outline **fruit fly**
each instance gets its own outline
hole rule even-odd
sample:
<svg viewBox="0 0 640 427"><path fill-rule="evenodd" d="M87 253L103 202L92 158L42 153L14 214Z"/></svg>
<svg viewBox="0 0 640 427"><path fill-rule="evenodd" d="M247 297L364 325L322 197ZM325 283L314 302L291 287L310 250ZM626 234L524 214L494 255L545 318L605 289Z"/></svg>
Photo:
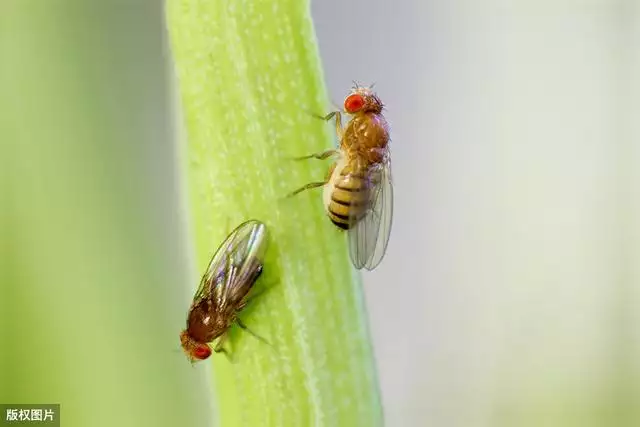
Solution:
<svg viewBox="0 0 640 427"><path fill-rule="evenodd" d="M214 352L227 352L223 347L228 329L235 323L243 329L248 330L237 315L246 305L249 300L248 296L263 269L263 264L267 243L267 232L264 224L256 220L248 220L233 230L216 251L210 261L192 301L187 318L187 327L180 334L181 346L191 362L207 359L212 354L210 343L217 339L219 340L213 348Z"/></svg>
<svg viewBox="0 0 640 427"><path fill-rule="evenodd" d="M292 196L310 188L324 187L323 199L326 212L330 220L339 228L348 231L350 257L353 264L357 269L374 270L383 259L391 231L393 207L393 189L391 179L389 141L389 127L382 113L384 104L373 91L372 86L366 87L354 82L354 86L345 99L343 105L344 111L334 111L321 118L328 121L335 117L339 148L296 158L296 160L333 158L334 162L323 181L310 183L288 195ZM352 116L346 126L341 125L343 112Z"/></svg>

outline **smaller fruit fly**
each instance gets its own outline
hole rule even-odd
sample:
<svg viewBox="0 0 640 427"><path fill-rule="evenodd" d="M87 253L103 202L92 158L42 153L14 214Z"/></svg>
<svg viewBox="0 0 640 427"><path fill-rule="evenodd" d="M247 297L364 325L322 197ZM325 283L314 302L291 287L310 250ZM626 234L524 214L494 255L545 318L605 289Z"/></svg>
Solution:
<svg viewBox="0 0 640 427"><path fill-rule="evenodd" d="M209 358L212 351L210 345L215 339L219 340L213 348L214 352L227 352L223 347L228 329L235 323L243 329L248 330L237 315L246 305L249 300L248 296L263 269L264 256L267 245L266 225L256 220L248 220L233 230L216 251L212 257L195 294L188 313L187 326L180 334L180 339L183 350L192 363Z"/></svg>
<svg viewBox="0 0 640 427"><path fill-rule="evenodd" d="M372 85L366 87L354 82L354 86L343 102L343 111L334 111L324 116L316 116L328 121L335 117L336 121L336 132L340 143L338 148L297 158L299 160L315 158L321 160L333 158L334 163L329 169L324 181L310 183L290 193L289 197L312 188L324 187L324 205L327 216L335 226L348 232L350 258L355 268L373 270L379 265L385 254L391 231L393 211L393 188L392 184L389 143L390 139L388 126L383 114L383 103L372 89ZM345 112L351 116L349 122L343 127L342 116Z"/></svg>

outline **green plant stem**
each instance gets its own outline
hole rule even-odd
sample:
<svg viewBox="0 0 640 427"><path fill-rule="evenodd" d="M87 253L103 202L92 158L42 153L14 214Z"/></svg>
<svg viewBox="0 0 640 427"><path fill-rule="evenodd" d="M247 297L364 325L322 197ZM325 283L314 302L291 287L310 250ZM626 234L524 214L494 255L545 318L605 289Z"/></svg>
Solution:
<svg viewBox="0 0 640 427"><path fill-rule="evenodd" d="M252 217L265 222L270 230L270 243L262 283L269 287L242 316L245 324L272 344L267 345L234 327L229 339L235 363L215 354L213 358L213 378L217 415L221 426L377 426L383 421L360 281L349 262L345 236L329 222L323 211L319 188L285 200L284 195L309 182L323 180L329 163L316 160L297 162L289 158L325 150L332 145L331 126L312 117L311 113L324 113L328 106L307 0L287 0L238 3L231 1L168 0L167 20L178 79L187 134L187 183L198 269L204 268L212 252L235 224Z"/></svg>

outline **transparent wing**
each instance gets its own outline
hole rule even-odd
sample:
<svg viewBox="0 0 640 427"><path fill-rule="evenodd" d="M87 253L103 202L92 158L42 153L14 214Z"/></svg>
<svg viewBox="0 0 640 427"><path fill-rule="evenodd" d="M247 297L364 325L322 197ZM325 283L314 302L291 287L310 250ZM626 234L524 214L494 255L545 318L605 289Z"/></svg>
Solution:
<svg viewBox="0 0 640 427"><path fill-rule="evenodd" d="M211 300L217 310L234 309L249 292L262 270L267 243L267 233L265 224L255 220L250 220L241 224L234 230L230 234L215 252L201 280L199 287L194 296L193 305L205 298Z"/></svg>
<svg viewBox="0 0 640 427"><path fill-rule="evenodd" d="M370 271L376 268L382 260L386 251L391 231L393 211L393 190L390 165L389 162L371 167L366 175L366 198L368 202L363 210L353 209L350 219L351 224L349 232L350 257L355 268L360 269L365 268Z"/></svg>

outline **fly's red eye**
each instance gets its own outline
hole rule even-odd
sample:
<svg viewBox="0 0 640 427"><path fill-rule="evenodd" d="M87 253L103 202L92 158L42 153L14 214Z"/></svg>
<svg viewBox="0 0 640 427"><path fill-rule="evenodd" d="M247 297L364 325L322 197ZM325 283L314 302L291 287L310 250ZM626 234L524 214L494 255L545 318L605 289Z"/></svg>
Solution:
<svg viewBox="0 0 640 427"><path fill-rule="evenodd" d="M345 111L349 113L353 113L357 112L362 109L365 103L364 99L361 95L357 94L351 94L345 99L344 104Z"/></svg>
<svg viewBox="0 0 640 427"><path fill-rule="evenodd" d="M196 347L193 352L194 357L201 360L207 359L211 354L211 350L208 346L204 345L202 345Z"/></svg>

